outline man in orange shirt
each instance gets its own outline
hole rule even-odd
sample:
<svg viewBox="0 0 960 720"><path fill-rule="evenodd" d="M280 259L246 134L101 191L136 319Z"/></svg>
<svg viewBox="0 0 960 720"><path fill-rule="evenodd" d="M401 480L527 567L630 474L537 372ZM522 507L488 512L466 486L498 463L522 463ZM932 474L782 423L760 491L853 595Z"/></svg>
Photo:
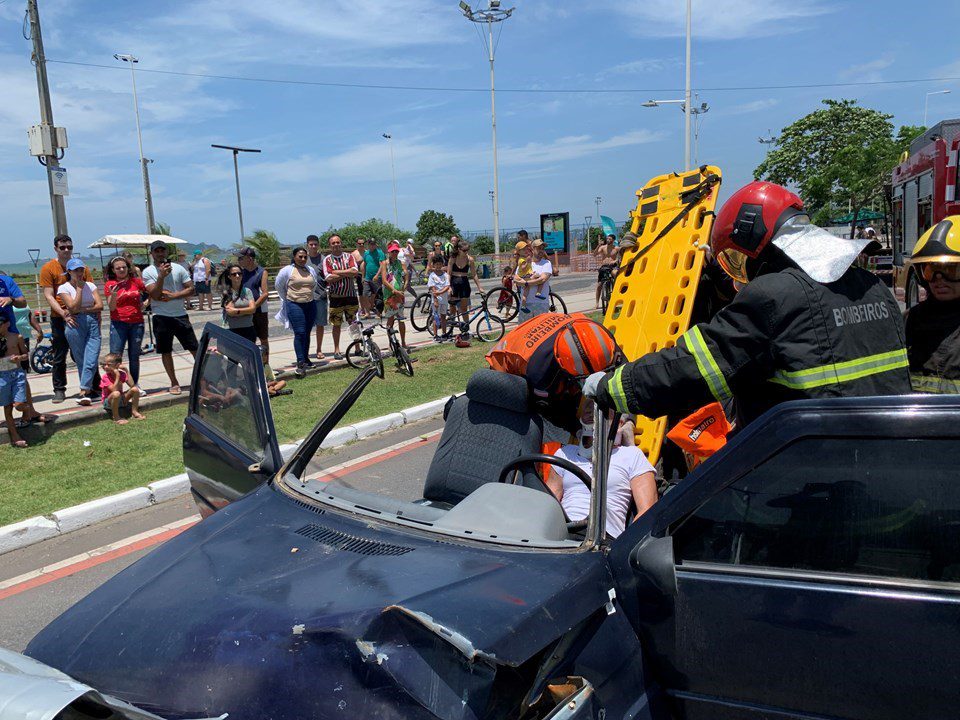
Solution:
<svg viewBox="0 0 960 720"><path fill-rule="evenodd" d="M60 302L56 293L58 287L69 279L66 269L67 262L72 258L73 248L73 240L67 235L59 235L54 238L54 247L56 251L56 258L49 261L42 266L39 275L39 283L50 309L50 318L52 341L51 363L54 394L53 403L64 403L67 385L66 378L66 363L68 346L65 334L66 325L74 326L77 322ZM93 281L89 269L85 269L85 280ZM93 387L99 388L99 378L93 383ZM99 397L99 393L93 393L92 397Z"/></svg>

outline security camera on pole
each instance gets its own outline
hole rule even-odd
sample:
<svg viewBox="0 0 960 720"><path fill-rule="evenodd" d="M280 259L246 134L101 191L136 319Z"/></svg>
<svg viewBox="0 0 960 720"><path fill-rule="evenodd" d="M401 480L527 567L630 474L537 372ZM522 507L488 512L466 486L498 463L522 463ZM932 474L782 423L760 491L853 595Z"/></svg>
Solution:
<svg viewBox="0 0 960 720"><path fill-rule="evenodd" d="M500 261L499 204L499 192L497 150L496 115L495 104L495 76L494 72L495 50L493 35L493 25L503 21L511 16L516 8L502 9L500 0L488 0L488 5L486 9L473 10L465 1L460 0L459 6L464 16L473 23L485 23L487 27L487 49L490 66L491 97L492 139L493 163L493 214L495 266L499 273Z"/></svg>

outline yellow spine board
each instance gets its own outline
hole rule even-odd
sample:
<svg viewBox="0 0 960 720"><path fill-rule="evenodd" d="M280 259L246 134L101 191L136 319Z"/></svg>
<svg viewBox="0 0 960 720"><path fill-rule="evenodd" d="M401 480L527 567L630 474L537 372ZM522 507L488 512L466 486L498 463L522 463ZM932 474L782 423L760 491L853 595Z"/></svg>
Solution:
<svg viewBox="0 0 960 720"><path fill-rule="evenodd" d="M720 168L709 166L687 173L662 175L652 179L639 191L637 208L632 213L631 231L638 235L637 247L625 252L603 324L611 331L628 359L632 361L647 353L674 346L678 338L688 329L694 300L704 261L704 250L709 240L719 183L675 226L638 260L631 265L631 260L654 240L662 229L681 212L684 205L680 194L695 187L710 173L721 176ZM636 443L653 464L657 461L666 429L666 418L650 419L639 415L636 424Z"/></svg>

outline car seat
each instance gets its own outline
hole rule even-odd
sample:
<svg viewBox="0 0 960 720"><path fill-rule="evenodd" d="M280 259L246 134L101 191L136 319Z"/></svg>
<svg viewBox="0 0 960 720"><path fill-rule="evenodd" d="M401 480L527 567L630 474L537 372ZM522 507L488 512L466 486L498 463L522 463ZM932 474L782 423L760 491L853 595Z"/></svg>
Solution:
<svg viewBox="0 0 960 720"><path fill-rule="evenodd" d="M471 376L464 394L452 400L445 410L445 426L425 481L424 498L434 504L454 505L483 484L497 482L501 470L510 460L525 454L540 452L543 436L543 420L529 410L527 382L521 377L487 369L480 369ZM537 489L545 489L534 468L521 469L523 485Z"/></svg>

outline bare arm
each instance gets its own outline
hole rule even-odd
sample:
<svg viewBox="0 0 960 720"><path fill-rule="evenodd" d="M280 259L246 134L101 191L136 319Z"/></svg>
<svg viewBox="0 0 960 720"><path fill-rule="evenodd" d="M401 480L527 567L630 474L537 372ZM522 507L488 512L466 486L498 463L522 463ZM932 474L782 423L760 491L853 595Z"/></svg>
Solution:
<svg viewBox="0 0 960 720"><path fill-rule="evenodd" d="M94 287L91 291L93 298L93 305L86 312L93 313L97 313L103 310L103 301L101 296L99 290ZM80 294L78 291L78 297Z"/></svg>
<svg viewBox="0 0 960 720"><path fill-rule="evenodd" d="M43 287L43 294L52 312L56 315L64 319L69 313L64 311L64 309L58 301L54 287Z"/></svg>
<svg viewBox="0 0 960 720"><path fill-rule="evenodd" d="M185 282L182 290L168 293L166 298L169 300L177 299L192 296L194 291L194 284L192 280L189 280Z"/></svg>
<svg viewBox="0 0 960 720"><path fill-rule="evenodd" d="M468 256L469 266L469 271L476 286L478 292L482 293L482 288L479 282L476 264L475 260L472 256Z"/></svg>
<svg viewBox="0 0 960 720"><path fill-rule="evenodd" d="M254 311L255 311L263 305L268 300L268 279L266 270L265 268L261 278L260 289L260 296L255 300Z"/></svg>
<svg viewBox="0 0 960 720"><path fill-rule="evenodd" d="M550 468L548 476L545 483L558 502L562 501L563 495L563 487L562 480L554 468Z"/></svg>
<svg viewBox="0 0 960 720"><path fill-rule="evenodd" d="M631 488L632 494L637 510L637 517L643 515L658 499L655 477L655 472L647 472L631 479Z"/></svg>

